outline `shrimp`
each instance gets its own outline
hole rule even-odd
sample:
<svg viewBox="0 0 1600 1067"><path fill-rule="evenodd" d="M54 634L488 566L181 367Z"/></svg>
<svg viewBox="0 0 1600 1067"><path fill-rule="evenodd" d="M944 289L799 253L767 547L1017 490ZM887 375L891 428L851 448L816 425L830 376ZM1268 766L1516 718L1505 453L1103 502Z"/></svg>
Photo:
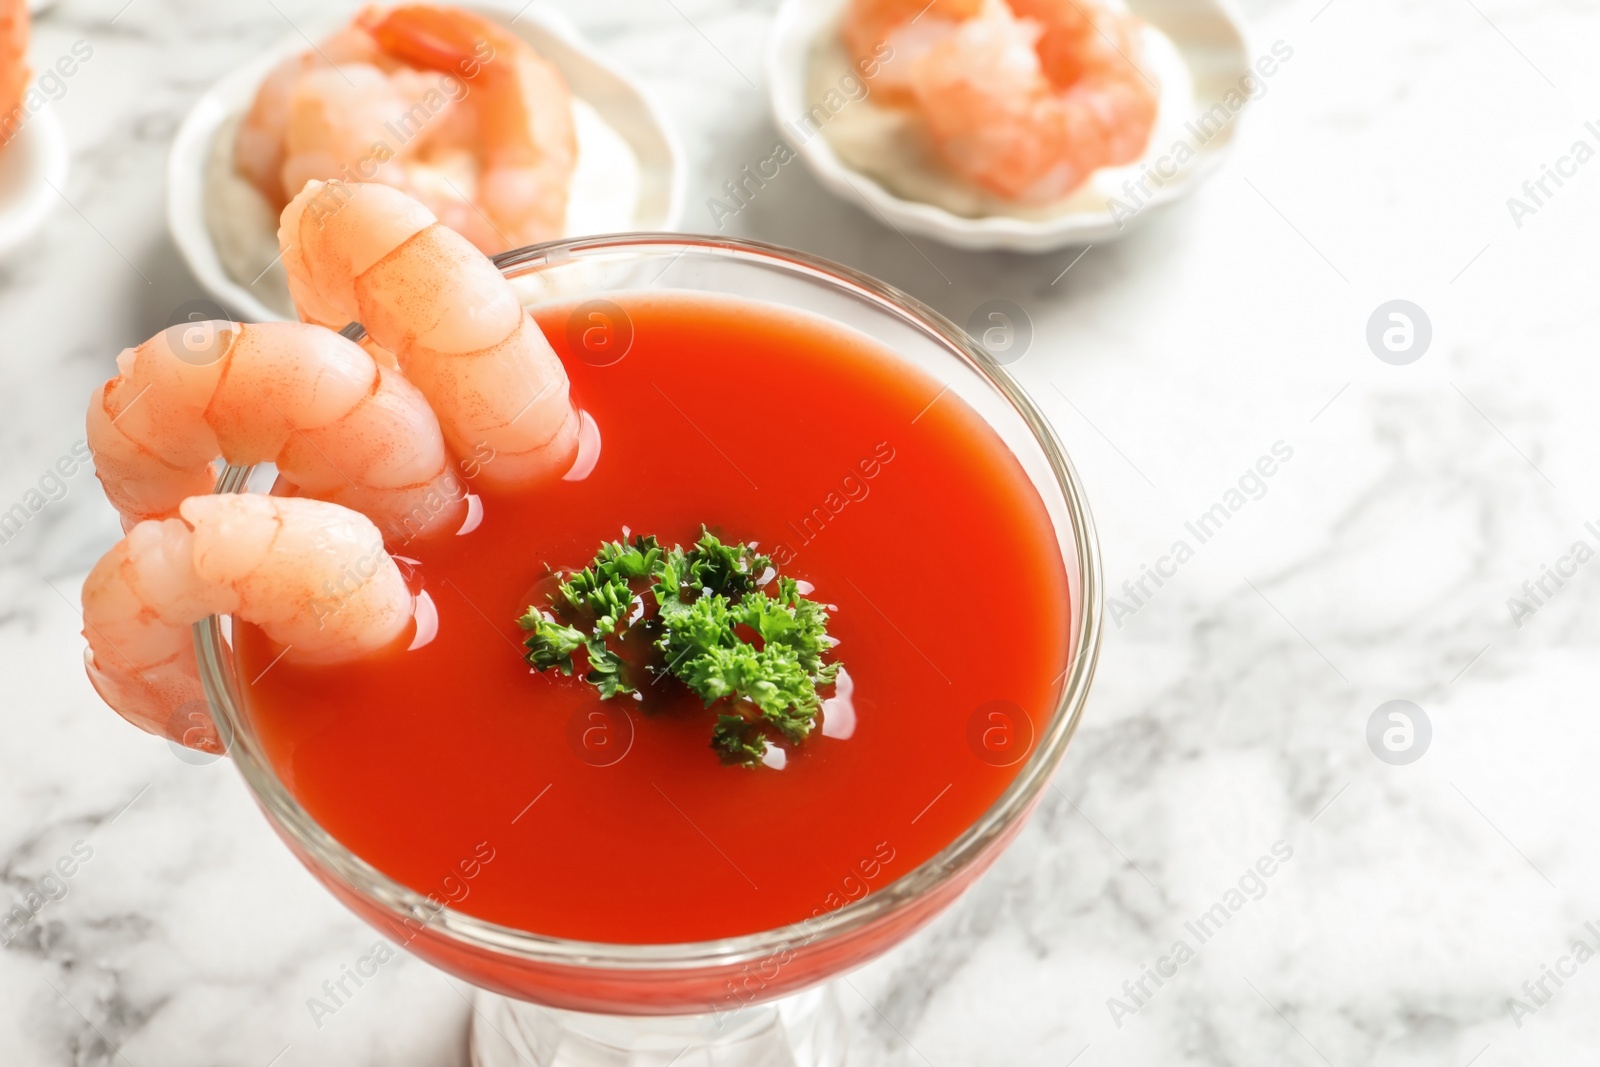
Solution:
<svg viewBox="0 0 1600 1067"><path fill-rule="evenodd" d="M27 0L0 0L0 146L6 145L26 121L21 106L31 73L27 64L30 18Z"/></svg>
<svg viewBox="0 0 1600 1067"><path fill-rule="evenodd" d="M425 5L406 5L379 17L370 10L361 17L362 24L388 55L419 69L467 74L471 90L463 102L476 120L469 137L455 137L457 145L474 149L478 155L477 195L466 198L488 218L478 219L461 204L445 221L488 253L553 239L563 233L569 186L576 160L577 146L570 91L560 73L520 37L489 19L458 9ZM483 220L493 232L483 233Z"/></svg>
<svg viewBox="0 0 1600 1067"><path fill-rule="evenodd" d="M884 103L897 106L914 104L909 72L918 60L936 44L951 34L959 22L975 17L982 12L986 0L866 0L854 0L843 19L841 34L846 50L861 72L875 71L868 79Z"/></svg>
<svg viewBox="0 0 1600 1067"><path fill-rule="evenodd" d="M192 496L178 507L178 517L140 522L93 567L84 584L82 598L87 674L98 693L116 711L139 728L202 750L221 753L224 747L207 711L190 626L212 614L228 614L257 625L290 656L308 662L342 662L383 649L404 635L415 611L412 595L372 521L342 506L317 500L249 495Z"/></svg>
<svg viewBox="0 0 1600 1067"><path fill-rule="evenodd" d="M265 79L235 138L235 165L278 210L310 180L358 179L388 184L423 202L442 221L488 254L559 237L564 230L569 186L577 152L571 96L563 77L523 40L492 21L456 9L417 5L386 12L371 7L317 51L285 61Z"/></svg>
<svg viewBox="0 0 1600 1067"><path fill-rule="evenodd" d="M397 190L378 184L311 182L285 209L278 234L292 294L303 318L332 328L359 321L376 343L394 354L407 378L416 384L437 415L447 443L457 457L492 456L479 475L488 486L509 487L561 475L569 469L577 449L580 420L572 404L565 368L500 271L466 239L439 223L427 208Z"/></svg>
<svg viewBox="0 0 1600 1067"><path fill-rule="evenodd" d="M118 356L119 375L97 390L88 412L88 439L99 478L127 528L142 520L171 518L186 498L212 491L215 458L241 465L272 461L295 493L344 504L369 516L397 540L459 528L467 496L450 465L439 424L421 393L397 370L383 365L363 348L323 328L297 323L234 324L229 322L201 322L172 327Z"/></svg>
<svg viewBox="0 0 1600 1067"><path fill-rule="evenodd" d="M1147 144L1157 111L1157 88L1139 65L1141 23L1136 18L1077 0L1012 0L1011 8L992 0L981 16L965 21L918 60L910 76L916 100L936 150L953 171L1001 197L1025 203L1047 203L1067 195L1101 167L1125 164L1137 158Z"/></svg>
<svg viewBox="0 0 1600 1067"><path fill-rule="evenodd" d="M234 164L237 171L254 185L276 210L288 200L283 174L286 154L286 139L295 88L303 74L316 69L334 70L340 64L381 64L384 58L376 43L358 24L337 30L312 50L285 59L267 75L239 126L234 142Z"/></svg>
<svg viewBox="0 0 1600 1067"><path fill-rule="evenodd" d="M412 121L412 110L431 87L416 84L416 72L402 71L391 74L367 63L311 70L302 73L293 87L281 169L283 189L297 191L308 181L355 171L374 181L409 189L413 179L408 162L426 141L409 142L403 154L374 148L398 137L393 130L402 129L412 139L427 137L433 118L445 116L454 105L440 95L438 117L422 104L423 121ZM287 199L275 201L280 210Z"/></svg>

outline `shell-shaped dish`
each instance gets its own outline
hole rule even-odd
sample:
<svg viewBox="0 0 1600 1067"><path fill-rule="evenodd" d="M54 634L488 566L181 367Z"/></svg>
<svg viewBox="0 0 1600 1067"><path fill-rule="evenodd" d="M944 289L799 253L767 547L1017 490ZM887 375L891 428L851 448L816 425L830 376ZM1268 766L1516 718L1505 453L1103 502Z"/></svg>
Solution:
<svg viewBox="0 0 1600 1067"><path fill-rule="evenodd" d="M561 72L572 91L579 138L579 164L573 180L567 237L610 231L675 230L681 222L686 187L682 153L670 123L632 79L596 53L568 21L541 5L529 5L519 14L488 2L458 5L507 25ZM174 242L203 289L218 302L251 322L293 318L281 265L275 262L277 217L249 185L232 173L231 158L234 130L264 77L284 56L306 50L306 40L298 35L219 81L197 100L178 131L168 162L167 215ZM637 181L619 180L616 168L606 167L605 152L587 150L596 146L613 150L620 145L630 150L637 165ZM336 20L307 30L313 41L337 27Z"/></svg>
<svg viewBox="0 0 1600 1067"><path fill-rule="evenodd" d="M1217 167L1231 147L1245 102L1264 82L1253 69L1244 26L1224 0L1127 0L1127 7L1147 22L1146 57L1161 85L1159 112L1145 156L1131 165L1098 170L1089 182L1058 203L1032 208L1008 204L945 173L928 155L916 130L888 108L877 107L838 44L838 28L848 0L784 0L769 43L770 97L773 117L783 135L827 188L899 229L963 248L1041 252L1117 239L1151 212L1192 192Z"/></svg>

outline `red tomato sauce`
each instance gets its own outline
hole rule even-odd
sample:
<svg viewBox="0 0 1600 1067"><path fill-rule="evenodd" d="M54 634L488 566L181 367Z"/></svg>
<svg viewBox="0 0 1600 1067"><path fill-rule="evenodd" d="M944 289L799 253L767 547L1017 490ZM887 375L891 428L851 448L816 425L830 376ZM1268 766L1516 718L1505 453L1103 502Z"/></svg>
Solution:
<svg viewBox="0 0 1600 1067"><path fill-rule="evenodd" d="M986 810L1011 781L1056 703L1068 650L1068 582L1049 515L1023 470L993 430L957 397L864 337L818 321L740 301L616 294L633 328L627 355L609 366L594 366L570 352L565 310L535 313L569 371L576 401L598 424L604 446L590 476L513 495L483 496L483 522L469 534L406 545L396 553L419 562L410 580L437 605L438 635L423 647L338 666L298 665L249 625L235 629L249 712L276 771L309 813L350 849L395 879L483 919L545 935L618 943L684 942L747 934L799 921L881 889L939 852ZM853 687L854 732L840 738L849 715L830 707L805 743L785 746L783 768L724 765L709 745L716 714L670 677L643 704L623 698L603 703L582 679L535 672L523 661L519 618L555 569L578 568L625 529L689 546L705 524L726 541L754 541L833 610L830 630ZM993 716L992 701L1009 701L1029 720L1014 724Z"/></svg>

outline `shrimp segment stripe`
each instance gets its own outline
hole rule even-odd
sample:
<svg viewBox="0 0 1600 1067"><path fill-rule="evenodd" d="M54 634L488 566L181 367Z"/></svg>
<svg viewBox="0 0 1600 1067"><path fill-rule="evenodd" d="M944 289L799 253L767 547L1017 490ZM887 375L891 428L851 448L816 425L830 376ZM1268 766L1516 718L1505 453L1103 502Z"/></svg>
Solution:
<svg viewBox="0 0 1600 1067"><path fill-rule="evenodd" d="M185 498L211 490L216 457L241 466L273 461L295 493L348 504L390 529L424 515L423 534L450 529L464 517L464 493L451 467L437 419L420 393L399 371L382 365L369 352L329 331L298 323L235 324L220 322L196 325L213 331L214 349L201 348L199 357L168 330L118 357L120 373L99 392L88 416L89 441L97 473L128 528L142 519L170 517Z"/></svg>
<svg viewBox="0 0 1600 1067"><path fill-rule="evenodd" d="M405 374L429 400L452 451L462 460L487 451L494 458L480 467L479 476L492 487L517 487L565 473L576 453L580 421L572 406L566 370L500 270L476 248L403 193L382 185L310 182L285 210L279 236L292 293L303 318L334 328L360 323L370 340L393 354Z"/></svg>

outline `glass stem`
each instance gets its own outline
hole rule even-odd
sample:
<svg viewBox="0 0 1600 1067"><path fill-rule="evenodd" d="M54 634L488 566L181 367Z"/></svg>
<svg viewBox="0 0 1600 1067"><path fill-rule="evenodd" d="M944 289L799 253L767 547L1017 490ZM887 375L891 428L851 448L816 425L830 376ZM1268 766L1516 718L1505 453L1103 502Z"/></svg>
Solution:
<svg viewBox="0 0 1600 1067"><path fill-rule="evenodd" d="M681 1016L619 1016L597 1015L550 1008L481 991L476 996L471 1033L472 1067L844 1067L848 1030L832 983L768 1003L720 1014Z"/></svg>

